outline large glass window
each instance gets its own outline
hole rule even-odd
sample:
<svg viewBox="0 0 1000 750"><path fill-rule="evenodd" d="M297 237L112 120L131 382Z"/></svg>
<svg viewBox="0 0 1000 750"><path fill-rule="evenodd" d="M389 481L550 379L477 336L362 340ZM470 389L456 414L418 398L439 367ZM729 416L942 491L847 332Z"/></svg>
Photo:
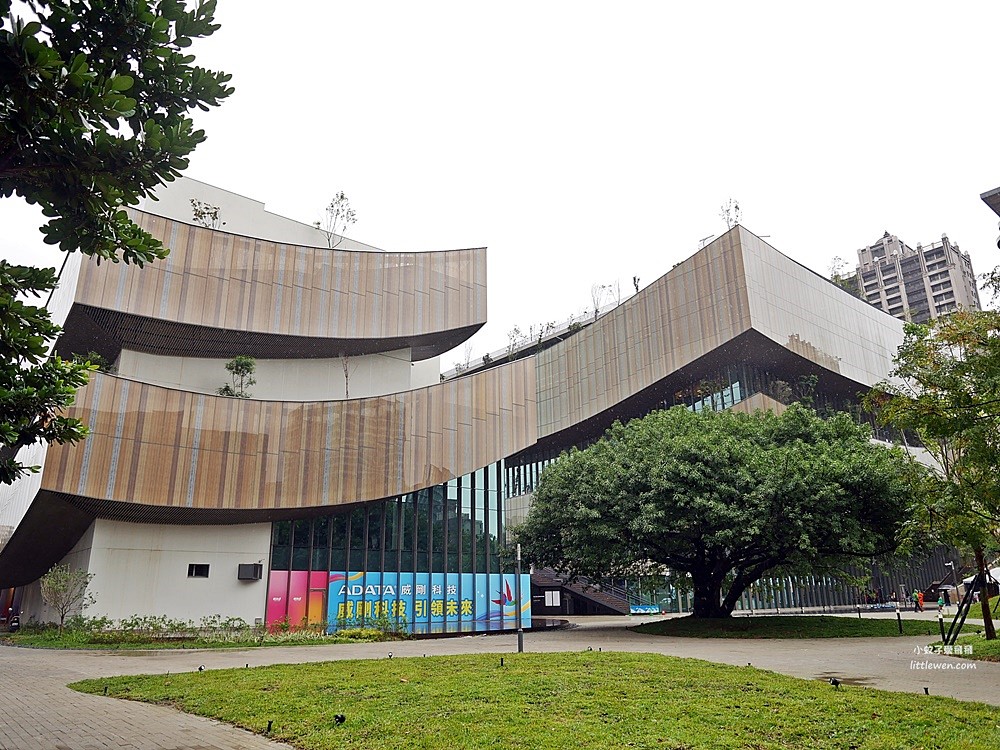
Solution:
<svg viewBox="0 0 1000 750"><path fill-rule="evenodd" d="M447 483L386 500L347 507L317 518L275 522L272 527L272 550L267 622L302 621L336 627L343 623L388 616L425 628L456 630L493 629L514 618L511 602L502 602L503 613L496 611L499 590L514 571L500 567L500 535L505 527L503 489L510 474L500 462ZM542 460L517 467L523 477L535 479L555 456L547 454ZM527 597L527 581L522 586Z"/></svg>

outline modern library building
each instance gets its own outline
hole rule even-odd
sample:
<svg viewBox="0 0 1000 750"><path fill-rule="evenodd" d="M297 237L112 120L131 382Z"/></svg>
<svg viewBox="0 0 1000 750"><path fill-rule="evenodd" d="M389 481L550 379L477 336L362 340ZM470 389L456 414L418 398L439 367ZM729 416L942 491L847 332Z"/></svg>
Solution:
<svg viewBox="0 0 1000 750"><path fill-rule="evenodd" d="M504 547L508 528L523 518L542 469L565 449L594 441L609 425L662 407L780 409L801 379L815 376L815 400L836 407L856 405L859 393L888 375L904 324L792 260L740 225L732 228L640 292L585 324L554 332L531 346L442 378L438 359L486 323L486 250L468 249L420 253L383 252L268 213L259 203L189 180L180 180L133 217L171 250L169 257L141 268L69 257L49 308L65 328L55 347L60 355L98 353L109 365L80 390L68 414L88 424L91 434L81 443L23 448L21 460L42 470L3 490L0 509L0 597L28 618L48 619L36 581L60 560L93 573L91 614L118 619L136 614L191 619L217 614L265 624L328 624L386 618L419 632L464 632L530 625L529 574L517 581ZM256 381L242 399L217 394L235 357L254 358ZM191 198L218 206L222 221L191 223Z"/></svg>

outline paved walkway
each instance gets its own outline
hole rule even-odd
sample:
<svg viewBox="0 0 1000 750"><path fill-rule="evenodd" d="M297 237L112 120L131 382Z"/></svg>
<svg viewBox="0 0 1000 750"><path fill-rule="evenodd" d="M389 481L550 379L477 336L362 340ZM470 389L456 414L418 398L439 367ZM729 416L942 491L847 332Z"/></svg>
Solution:
<svg viewBox="0 0 1000 750"><path fill-rule="evenodd" d="M109 675L193 671L203 664L208 669L358 658L384 658L389 649L398 657L479 652L509 653L516 650L516 635L494 635L392 643L255 649L251 650L122 652L56 651L0 647L0 750L84 750L114 748L133 750L245 750L288 747L219 723L187 715L168 708L77 693L64 686L75 680ZM618 618L575 619L575 627L565 630L524 634L525 651L543 652L593 650L652 652L756 667L805 678L839 677L846 685L857 684L889 690L945 696L1000 705L1000 663L975 662L975 669L932 669L930 665L968 665L973 663L952 657L915 655L914 650L929 641L926 637L755 641L650 637L626 629L645 620Z"/></svg>

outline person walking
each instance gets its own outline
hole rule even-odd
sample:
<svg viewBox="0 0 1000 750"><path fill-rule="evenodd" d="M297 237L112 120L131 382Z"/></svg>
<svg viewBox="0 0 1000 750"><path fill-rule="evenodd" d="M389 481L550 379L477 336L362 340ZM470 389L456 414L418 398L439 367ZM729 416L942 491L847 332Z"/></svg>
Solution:
<svg viewBox="0 0 1000 750"><path fill-rule="evenodd" d="M918 607L918 611L923 612L924 610L924 594L922 591L918 593L918 598L917 603Z"/></svg>
<svg viewBox="0 0 1000 750"><path fill-rule="evenodd" d="M913 607L914 612L918 611L918 590L914 589L911 596Z"/></svg>

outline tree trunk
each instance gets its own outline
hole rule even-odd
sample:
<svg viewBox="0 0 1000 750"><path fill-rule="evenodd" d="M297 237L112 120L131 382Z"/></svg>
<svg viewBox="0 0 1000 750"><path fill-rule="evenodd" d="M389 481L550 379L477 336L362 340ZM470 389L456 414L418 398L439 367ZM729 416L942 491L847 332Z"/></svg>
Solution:
<svg viewBox="0 0 1000 750"><path fill-rule="evenodd" d="M739 599L742 595L757 579L760 574L754 573L749 574L745 571L740 571L735 577L731 585L722 602L722 608L728 612L727 616L732 614Z"/></svg>
<svg viewBox="0 0 1000 750"><path fill-rule="evenodd" d="M984 551L981 547L977 547L974 552L977 570L979 574L980 586L980 601L982 609L984 624L984 631L986 640L996 640L996 630L992 619L989 602L989 588L987 580L987 572Z"/></svg>
<svg viewBox="0 0 1000 750"><path fill-rule="evenodd" d="M722 586L724 575L716 575L713 571L700 570L691 572L693 589L693 609L692 616L696 618L712 618L717 619L730 617L732 611L722 605Z"/></svg>

